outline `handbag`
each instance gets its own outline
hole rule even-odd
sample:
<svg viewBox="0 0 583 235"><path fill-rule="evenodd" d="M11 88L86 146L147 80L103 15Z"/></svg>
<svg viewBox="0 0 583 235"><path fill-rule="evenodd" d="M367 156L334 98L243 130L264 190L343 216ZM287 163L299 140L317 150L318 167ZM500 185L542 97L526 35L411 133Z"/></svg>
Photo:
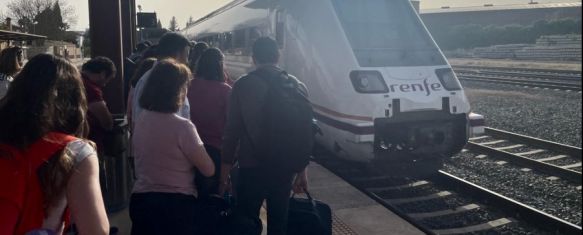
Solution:
<svg viewBox="0 0 583 235"><path fill-rule="evenodd" d="M308 191L306 190L307 199L305 198L296 198L294 193L289 200L289 205L287 233L289 235L332 235L332 215L330 206L323 202L313 199Z"/></svg>

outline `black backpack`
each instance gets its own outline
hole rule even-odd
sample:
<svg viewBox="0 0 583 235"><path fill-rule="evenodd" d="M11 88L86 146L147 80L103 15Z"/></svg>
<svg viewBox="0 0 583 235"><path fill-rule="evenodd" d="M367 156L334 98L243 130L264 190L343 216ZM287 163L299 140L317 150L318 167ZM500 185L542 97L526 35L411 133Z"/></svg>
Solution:
<svg viewBox="0 0 583 235"><path fill-rule="evenodd" d="M264 100L263 113L263 126L261 135L264 142L260 145L254 144L254 148L257 152L258 157L262 164L266 169L282 173L296 173L302 171L309 163L314 141L313 112L311 104L307 97L306 91L302 91L299 82L284 71L278 72L260 70L256 70L249 75L259 78L268 85L268 90Z"/></svg>

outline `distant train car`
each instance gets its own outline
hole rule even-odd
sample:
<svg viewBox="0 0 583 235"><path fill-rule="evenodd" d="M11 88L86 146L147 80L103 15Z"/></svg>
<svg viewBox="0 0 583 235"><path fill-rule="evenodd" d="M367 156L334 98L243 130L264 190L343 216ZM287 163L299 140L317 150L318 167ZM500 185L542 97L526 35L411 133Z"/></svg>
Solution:
<svg viewBox="0 0 583 235"><path fill-rule="evenodd" d="M341 158L355 161L386 165L394 168L389 173L420 171L440 167L443 160L460 151L470 137L470 105L458 80L444 56L428 32L408 0L237 0L201 19L183 31L186 36L193 40L206 42L223 50L227 70L231 77L238 77L253 69L251 47L254 40L261 36L270 36L276 39L282 51L281 67L298 77L309 89L316 117L324 134L318 137L318 142Z"/></svg>

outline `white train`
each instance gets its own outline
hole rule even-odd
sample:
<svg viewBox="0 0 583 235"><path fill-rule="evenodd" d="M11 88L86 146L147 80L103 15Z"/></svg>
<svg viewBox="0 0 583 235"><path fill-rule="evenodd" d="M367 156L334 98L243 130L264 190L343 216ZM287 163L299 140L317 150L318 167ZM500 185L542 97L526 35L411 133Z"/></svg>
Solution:
<svg viewBox="0 0 583 235"><path fill-rule="evenodd" d="M397 175L400 169L411 173L411 167L417 167L414 171L437 166L444 159L461 150L474 130L479 130L483 124L480 116L470 115L470 105L460 84L447 61L408 0L236 0L201 19L182 32L189 38L196 41L204 41L223 50L225 57L225 63L230 76L238 77L253 69L251 46L255 39L261 36L271 36L278 41L282 52L281 67L298 78L307 85L316 116L324 134L318 138L319 143L343 158L356 161L392 166Z"/></svg>

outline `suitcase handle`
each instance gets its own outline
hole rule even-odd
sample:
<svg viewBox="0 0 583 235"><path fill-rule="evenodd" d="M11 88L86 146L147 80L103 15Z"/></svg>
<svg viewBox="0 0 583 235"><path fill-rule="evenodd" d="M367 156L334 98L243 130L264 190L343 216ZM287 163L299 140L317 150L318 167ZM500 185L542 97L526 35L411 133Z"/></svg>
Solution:
<svg viewBox="0 0 583 235"><path fill-rule="evenodd" d="M307 189L303 189L304 193L307 197L310 202L313 206L314 209L316 205L316 204L315 200L312 197ZM298 195L294 192L291 197L291 198L295 198L296 195Z"/></svg>

